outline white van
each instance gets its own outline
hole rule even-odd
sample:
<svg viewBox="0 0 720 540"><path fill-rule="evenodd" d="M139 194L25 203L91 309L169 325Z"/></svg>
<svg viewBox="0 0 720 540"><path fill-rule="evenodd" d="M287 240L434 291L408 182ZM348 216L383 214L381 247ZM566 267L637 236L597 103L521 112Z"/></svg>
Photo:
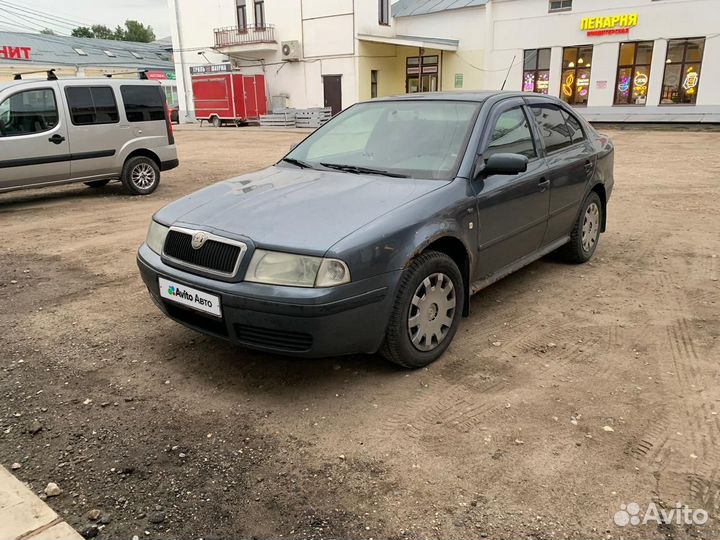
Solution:
<svg viewBox="0 0 720 540"><path fill-rule="evenodd" d="M102 187L112 180L120 180L132 195L148 195L158 187L161 172L179 165L167 104L159 82L144 80L114 79L77 79L59 80L49 71L47 80L20 80L0 85L0 192L83 181L91 187Z"/></svg>

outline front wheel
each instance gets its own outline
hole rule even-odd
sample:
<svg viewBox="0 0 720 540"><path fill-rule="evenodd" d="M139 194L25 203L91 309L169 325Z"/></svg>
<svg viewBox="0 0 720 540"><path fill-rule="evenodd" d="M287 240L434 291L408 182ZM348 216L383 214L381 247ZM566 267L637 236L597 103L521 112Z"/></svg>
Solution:
<svg viewBox="0 0 720 540"><path fill-rule="evenodd" d="M147 195L153 192L157 189L160 179L160 171L156 162L149 158L144 156L136 156L126 161L122 174L122 181L127 190L133 195Z"/></svg>
<svg viewBox="0 0 720 540"><path fill-rule="evenodd" d="M418 256L405 271L401 279L401 283L391 315L381 353L387 359L406 368L418 368L426 366L438 359L448 347L457 331L464 304L464 290L462 276L455 262L447 254L430 251Z"/></svg>
<svg viewBox="0 0 720 540"><path fill-rule="evenodd" d="M581 211L571 233L570 241L564 246L560 250L561 255L569 262L577 264L585 263L591 259L597 247L603 220L603 206L597 193L593 191L588 196L581 207Z"/></svg>

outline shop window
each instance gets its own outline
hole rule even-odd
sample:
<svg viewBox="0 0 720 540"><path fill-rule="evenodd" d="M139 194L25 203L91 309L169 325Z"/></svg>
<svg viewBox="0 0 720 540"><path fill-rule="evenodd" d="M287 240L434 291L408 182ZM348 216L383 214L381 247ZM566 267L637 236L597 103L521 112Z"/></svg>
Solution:
<svg viewBox="0 0 720 540"><path fill-rule="evenodd" d="M668 45L660 104L695 104L697 99L697 92L699 84L705 40L703 37L693 39L676 39L668 41Z"/></svg>
<svg viewBox="0 0 720 540"><path fill-rule="evenodd" d="M238 30L241 31L245 31L247 28L247 9L246 0L236 0L236 10Z"/></svg>
<svg viewBox="0 0 720 540"><path fill-rule="evenodd" d="M371 74L370 89L371 98L375 98L378 97L378 70L371 70Z"/></svg>
<svg viewBox="0 0 720 540"><path fill-rule="evenodd" d="M568 11L572 9L572 0L549 0L549 12Z"/></svg>
<svg viewBox="0 0 720 540"><path fill-rule="evenodd" d="M549 84L549 76L551 49L549 48L526 50L524 52L523 83L522 90L528 92L532 92L544 94L548 94Z"/></svg>
<svg viewBox="0 0 720 540"><path fill-rule="evenodd" d="M406 58L406 91L409 93L422 92L434 92L438 90L439 65L439 58L436 54L431 56L413 57Z"/></svg>
<svg viewBox="0 0 720 540"><path fill-rule="evenodd" d="M164 96L159 86L123 85L121 88L121 93L125 108L126 115L129 122L165 121Z"/></svg>
<svg viewBox="0 0 720 540"><path fill-rule="evenodd" d="M591 66L593 49L592 46L579 46L577 47L567 47L563 49L563 55L560 98L570 105L587 105L590 89Z"/></svg>
<svg viewBox="0 0 720 540"><path fill-rule="evenodd" d="M59 119L57 106L53 89L36 89L15 93L0 103L0 137L9 137L41 133L53 129L58 123Z"/></svg>
<svg viewBox="0 0 720 540"><path fill-rule="evenodd" d="M379 24L384 25L390 25L390 0L378 0L379 4L379 13L378 18Z"/></svg>
<svg viewBox="0 0 720 540"><path fill-rule="evenodd" d="M646 41L642 42L628 42L620 44L620 48L615 88L614 104L619 105L631 104L642 105L646 103L653 47L653 41Z"/></svg>
<svg viewBox="0 0 720 540"><path fill-rule="evenodd" d="M559 107L549 104L533 104L529 107L535 118L537 124L547 152L550 153L557 151L572 145L573 141L572 135L567 125L564 117Z"/></svg>
<svg viewBox="0 0 720 540"><path fill-rule="evenodd" d="M254 0L254 5L255 27L261 29L266 27L265 15L264 0Z"/></svg>
<svg viewBox="0 0 720 540"><path fill-rule="evenodd" d="M529 158L533 158L537 156L527 119L521 107L516 107L500 114L497 120L489 143L487 148L483 154L483 158L486 159L492 155L498 153L514 153L523 155Z"/></svg>
<svg viewBox="0 0 720 540"><path fill-rule="evenodd" d="M116 102L112 88L108 87L69 87L65 90L70 111L72 123L76 125L106 124L119 122L119 115Z"/></svg>

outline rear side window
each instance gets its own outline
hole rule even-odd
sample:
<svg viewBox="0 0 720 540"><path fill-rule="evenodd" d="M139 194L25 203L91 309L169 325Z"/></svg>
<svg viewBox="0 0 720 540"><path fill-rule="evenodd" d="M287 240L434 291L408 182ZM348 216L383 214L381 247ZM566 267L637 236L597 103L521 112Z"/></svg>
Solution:
<svg viewBox="0 0 720 540"><path fill-rule="evenodd" d="M119 114L117 105L112 87L67 87L65 91L69 106L72 123L75 125L90 125L116 123L119 122Z"/></svg>
<svg viewBox="0 0 720 540"><path fill-rule="evenodd" d="M482 155L486 159L496 153L514 153L523 155L529 158L534 158L536 155L533 140L526 116L520 106L512 109L505 111L499 115L492 132L491 139L486 150Z"/></svg>
<svg viewBox="0 0 720 540"><path fill-rule="evenodd" d="M34 134L50 130L57 126L59 120L54 91L50 89L37 89L19 92L10 96L0 103L0 137L9 137Z"/></svg>
<svg viewBox="0 0 720 540"><path fill-rule="evenodd" d="M573 115L564 110L562 112L572 139L573 143L576 143L585 139L585 136L579 120Z"/></svg>
<svg viewBox="0 0 720 540"><path fill-rule="evenodd" d="M121 93L124 103L126 115L129 122L165 121L164 97L159 86L125 85L121 87Z"/></svg>
<svg viewBox="0 0 720 540"><path fill-rule="evenodd" d="M546 150L549 153L560 150L573 144L573 140L562 113L557 106L550 104L532 104L530 107L539 128L540 134L544 142Z"/></svg>

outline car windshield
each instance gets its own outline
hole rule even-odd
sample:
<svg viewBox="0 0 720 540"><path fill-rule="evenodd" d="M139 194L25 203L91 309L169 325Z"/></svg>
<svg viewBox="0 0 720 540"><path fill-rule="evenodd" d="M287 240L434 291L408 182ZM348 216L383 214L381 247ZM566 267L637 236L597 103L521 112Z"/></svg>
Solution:
<svg viewBox="0 0 720 540"><path fill-rule="evenodd" d="M405 101L380 101L357 104L345 111L311 135L288 154L284 160L297 166L338 169L351 173L385 174L391 176L433 179L451 179L456 173L480 105L474 102L409 100Z"/></svg>

